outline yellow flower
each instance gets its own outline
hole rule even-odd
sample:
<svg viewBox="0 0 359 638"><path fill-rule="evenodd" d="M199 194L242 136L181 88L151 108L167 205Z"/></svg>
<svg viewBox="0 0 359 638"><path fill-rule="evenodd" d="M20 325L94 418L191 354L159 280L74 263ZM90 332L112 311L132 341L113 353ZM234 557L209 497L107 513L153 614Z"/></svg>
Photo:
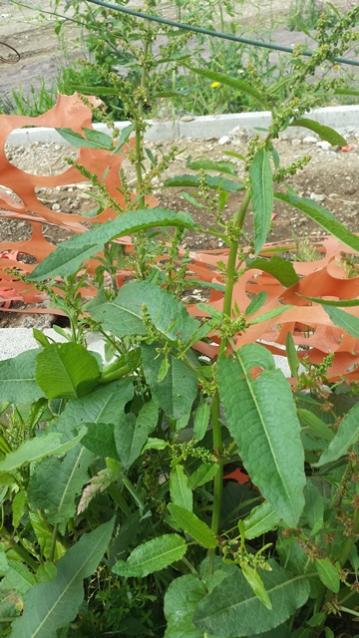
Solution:
<svg viewBox="0 0 359 638"><path fill-rule="evenodd" d="M221 83L217 81L213 81L210 86L211 86L211 88L215 89L220 87L221 85Z"/></svg>

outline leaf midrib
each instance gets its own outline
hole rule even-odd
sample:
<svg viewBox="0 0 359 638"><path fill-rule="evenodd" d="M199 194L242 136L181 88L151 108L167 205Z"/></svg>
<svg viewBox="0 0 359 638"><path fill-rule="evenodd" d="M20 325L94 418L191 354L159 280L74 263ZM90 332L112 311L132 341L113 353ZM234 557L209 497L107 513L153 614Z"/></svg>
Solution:
<svg viewBox="0 0 359 638"><path fill-rule="evenodd" d="M291 496L281 472L280 467L277 460L265 422L265 420L259 405L254 389L253 385L249 376L246 368L241 356L240 352L238 350L237 354L237 358L242 368L247 385L258 414L260 419L260 420L271 455L281 483L283 485L286 496L287 494L288 502L292 502Z"/></svg>
<svg viewBox="0 0 359 638"><path fill-rule="evenodd" d="M90 557L87 555L73 576L68 582L61 593L56 600L34 632L32 633L31 638L35 638L39 633L56 607L70 588L75 580L79 577L78 576L83 570ZM93 545L93 550L91 556L97 551L98 546L101 545L103 538L103 534L94 547Z"/></svg>
<svg viewBox="0 0 359 638"><path fill-rule="evenodd" d="M240 608L241 604L246 606L250 604L254 601L258 601L258 598L255 594L250 597L240 601L233 604L222 607L211 614L209 614L200 618L201 621L206 621L206 620L216 616L225 611ZM280 589L291 585L298 581L305 581L312 577L317 575L314 573L310 573L308 574L301 574L278 584L269 589L267 587L265 591L269 594L272 594Z"/></svg>

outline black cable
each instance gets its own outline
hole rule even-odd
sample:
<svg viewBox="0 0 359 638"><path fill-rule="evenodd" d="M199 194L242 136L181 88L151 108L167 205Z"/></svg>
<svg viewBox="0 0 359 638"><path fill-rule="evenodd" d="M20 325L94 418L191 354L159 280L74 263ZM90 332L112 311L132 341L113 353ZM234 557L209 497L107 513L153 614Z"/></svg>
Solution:
<svg viewBox="0 0 359 638"><path fill-rule="evenodd" d="M90 3L137 18L143 19L171 27L202 34L227 40L249 45L292 54L296 50L291 47L288 47L254 39L251 39L222 32L212 30L201 27L178 22L170 19L148 14L116 5L112 3L102 0L84 0ZM354 60L344 57L336 57L332 59L337 63L350 65L359 67L359 60ZM305 50L300 53L307 57L312 57L313 53L312 51Z"/></svg>
<svg viewBox="0 0 359 638"><path fill-rule="evenodd" d="M13 64L17 63L20 61L21 57L20 53L13 47L10 45L2 41L0 41L0 46L3 46L7 48L12 52L15 53L16 58L15 59L5 58L0 54L0 63L4 63Z"/></svg>

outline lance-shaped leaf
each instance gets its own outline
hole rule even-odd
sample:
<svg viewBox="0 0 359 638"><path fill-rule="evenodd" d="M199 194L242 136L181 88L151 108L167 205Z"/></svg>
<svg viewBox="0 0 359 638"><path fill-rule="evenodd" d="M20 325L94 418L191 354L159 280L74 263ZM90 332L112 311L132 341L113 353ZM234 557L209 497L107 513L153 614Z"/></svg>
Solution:
<svg viewBox="0 0 359 638"><path fill-rule="evenodd" d="M280 519L284 520L289 526L296 526L304 505L303 489L305 485L304 462L304 453L300 435L300 427L290 386L281 371L273 369L272 361L268 367L268 355L272 359L271 355L261 346L249 345L241 347L232 358L221 357L218 363L218 381L220 396L224 406L227 425L234 440L237 444L242 461L253 482L257 485ZM259 366L265 370L254 379L252 373L252 369Z"/></svg>
<svg viewBox="0 0 359 638"><path fill-rule="evenodd" d="M291 126L295 126L302 127L306 128L316 133L321 139L326 141L335 146L345 146L347 143L346 139L341 135L334 129L309 118L301 118L294 120L291 124Z"/></svg>
<svg viewBox="0 0 359 638"><path fill-rule="evenodd" d="M190 536L200 545L208 549L217 547L217 540L214 533L205 522L200 519L192 512L172 503L167 506L171 515L171 520L175 528L180 529L187 533Z"/></svg>
<svg viewBox="0 0 359 638"><path fill-rule="evenodd" d="M243 521L245 535L246 539L251 540L268 532L278 527L280 520L273 508L268 502L265 502L260 505L252 509L250 513Z"/></svg>
<svg viewBox="0 0 359 638"><path fill-rule="evenodd" d="M189 341L200 324L190 316L183 304L176 299L171 294L152 283L141 281L132 281L121 288L116 298L109 302L94 306L90 312L95 319L101 322L104 327L120 337L131 335L145 335L148 330L144 321L145 312L150 319L156 329L167 339Z"/></svg>
<svg viewBox="0 0 359 638"><path fill-rule="evenodd" d="M345 416L339 427L337 432L329 444L328 448L324 451L316 465L319 466L335 461L347 453L350 448L358 442L359 438L359 403L356 403Z"/></svg>
<svg viewBox="0 0 359 638"><path fill-rule="evenodd" d="M171 355L169 358L169 365L167 373L163 379L159 380L159 376L162 360L157 356L156 349L152 346L145 346L141 347L142 353L143 368L146 380L151 389L152 395L167 415L171 418L177 421L180 419L189 417L192 405L196 397L197 391L197 378L193 371L181 360Z"/></svg>
<svg viewBox="0 0 359 638"><path fill-rule="evenodd" d="M302 198L290 193L282 193L276 192L274 197L298 209L324 229L336 237L345 244L357 251L359 251L359 237L350 232L345 226L338 221L332 213L312 200L306 198Z"/></svg>
<svg viewBox="0 0 359 638"><path fill-rule="evenodd" d="M208 188L223 191L227 193L235 193L244 190L244 186L241 182L236 182L227 178L217 176L205 175L201 176L189 174L175 176L166 180L164 186L177 188L182 187L199 188L204 185Z"/></svg>
<svg viewBox="0 0 359 638"><path fill-rule="evenodd" d="M339 593L340 587L340 575L337 567L327 558L321 559L315 559L315 567L320 579L325 586L331 591L335 593Z"/></svg>
<svg viewBox="0 0 359 638"><path fill-rule="evenodd" d="M93 573L102 559L111 538L115 520L111 520L82 537L58 562L56 578L52 581L34 586L24 596L24 614L12 624L11 638L56 638L58 629L70 623L76 616L84 597L83 580Z"/></svg>
<svg viewBox="0 0 359 638"><path fill-rule="evenodd" d="M74 398L84 396L94 388L100 376L100 370L96 357L87 350L84 346L74 343L55 343L46 347L38 354L36 362L36 381L40 387L49 399L62 398Z"/></svg>
<svg viewBox="0 0 359 638"><path fill-rule="evenodd" d="M137 417L131 413L124 415L120 422L114 429L114 437L118 455L125 469L129 469L140 455L147 441L149 436L155 429L157 425L159 414L159 406L153 401L148 401L141 409Z"/></svg>
<svg viewBox="0 0 359 638"><path fill-rule="evenodd" d="M13 358L6 360L0 361L0 401L7 401L13 403L19 404L32 403L45 395L36 382L35 375L35 366L36 358L40 350L34 349L23 353Z"/></svg>
<svg viewBox="0 0 359 638"><path fill-rule="evenodd" d="M137 577L142 578L150 574L161 570L182 558L186 552L187 546L183 538L176 534L167 534L155 538L135 548L131 553L127 561L120 560L113 566L113 572L119 575L127 577Z"/></svg>
<svg viewBox="0 0 359 638"><path fill-rule="evenodd" d="M266 240L270 230L273 206L273 184L272 171L270 161L270 154L265 148L260 148L256 153L250 165L249 171L252 195L252 203L254 218L254 241L256 254L260 251Z"/></svg>
<svg viewBox="0 0 359 638"><path fill-rule="evenodd" d="M170 493L173 503L191 512L193 508L193 496L192 491L189 485L189 480L182 464L176 464L172 469L170 475Z"/></svg>
<svg viewBox="0 0 359 638"><path fill-rule="evenodd" d="M113 141L111 137L99 131L93 129L83 128L84 137L78 133L69 128L56 128L56 131L69 143L76 148L93 148L109 150L113 150Z"/></svg>
<svg viewBox="0 0 359 638"><path fill-rule="evenodd" d="M267 609L253 592L240 570L224 579L213 591L199 602L194 615L194 624L203 631L220 638L238 638L252 636L253 632L258 634L275 628L284 622L299 608L304 604L308 598L310 589L307 575L291 575L275 563L272 563L272 571L261 574L264 585L273 609Z"/></svg>
<svg viewBox="0 0 359 638"><path fill-rule="evenodd" d="M85 434L85 430L80 430L79 434L71 439L65 440L61 433L50 432L43 435L39 435L22 443L15 451L9 452L0 463L0 473L9 473L13 472L22 466L37 461L39 461L48 456L61 456L77 445Z"/></svg>
<svg viewBox="0 0 359 638"><path fill-rule="evenodd" d="M76 510L75 499L81 492L82 488L89 479L88 470L90 464L94 458L93 454L82 445L78 445L66 454L63 459L51 458L40 463L35 469L30 478L28 490L28 499L32 508L44 510L47 520L52 524L65 525L74 515Z"/></svg>
<svg viewBox="0 0 359 638"><path fill-rule="evenodd" d="M327 306L324 300L323 307L324 309L334 324L344 329L348 333L353 336L359 339L359 318L350 314L347 312L335 307L328 305Z"/></svg>
<svg viewBox="0 0 359 638"><path fill-rule="evenodd" d="M229 76L226 74L206 69L189 67L194 72L211 80L230 87L241 93L250 95L254 100L262 105L267 105L267 100L263 93L254 87L253 84L246 81L240 78Z"/></svg>
<svg viewBox="0 0 359 638"><path fill-rule="evenodd" d="M195 160L190 159L187 163L188 168L195 170L206 170L215 171L221 173L233 175L237 175L238 171L237 167L233 162L227 161L219 161L213 160L209 158L199 158Z"/></svg>
<svg viewBox="0 0 359 638"><path fill-rule="evenodd" d="M96 423L117 424L122 417L126 405L133 397L134 391L133 382L129 379L122 379L99 388L82 398L69 401L56 423L56 430L70 437L77 431L80 425L91 423Z"/></svg>
<svg viewBox="0 0 359 638"><path fill-rule="evenodd" d="M262 270L273 275L282 284L287 287L294 285L300 280L291 262L280 257L275 256L268 259L259 257L248 261L248 267Z"/></svg>
<svg viewBox="0 0 359 638"><path fill-rule="evenodd" d="M84 262L102 250L104 244L115 238L134 233L153 227L170 226L186 228L193 228L194 224L191 217L187 214L160 209L145 209L122 214L114 220L107 222L61 243L41 264L34 269L29 277L30 281L39 281L51 277L67 276L77 271Z"/></svg>

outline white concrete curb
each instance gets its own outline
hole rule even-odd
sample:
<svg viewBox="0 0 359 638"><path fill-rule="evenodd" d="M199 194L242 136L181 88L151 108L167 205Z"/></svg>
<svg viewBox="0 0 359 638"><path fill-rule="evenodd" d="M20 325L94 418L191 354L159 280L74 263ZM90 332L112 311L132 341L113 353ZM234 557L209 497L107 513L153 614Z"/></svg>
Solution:
<svg viewBox="0 0 359 638"><path fill-rule="evenodd" d="M149 121L150 125L146 133L146 139L155 142L173 141L180 138L203 139L218 139L229 134L235 129L249 131L268 127L271 119L271 112L250 112L246 113L202 116L198 117L185 116L179 120L167 121ZM320 108L312 111L308 116L325 125L330 126L340 131L359 132L359 105L349 105ZM17 129L11 133L8 139L8 143L16 145L27 145L36 142L48 143L53 142L66 146L66 142L53 128L31 128ZM306 130L293 127L285 132L294 137ZM110 132L105 124L95 124L95 129L104 132ZM116 126L120 129L127 127L130 122L117 122Z"/></svg>

